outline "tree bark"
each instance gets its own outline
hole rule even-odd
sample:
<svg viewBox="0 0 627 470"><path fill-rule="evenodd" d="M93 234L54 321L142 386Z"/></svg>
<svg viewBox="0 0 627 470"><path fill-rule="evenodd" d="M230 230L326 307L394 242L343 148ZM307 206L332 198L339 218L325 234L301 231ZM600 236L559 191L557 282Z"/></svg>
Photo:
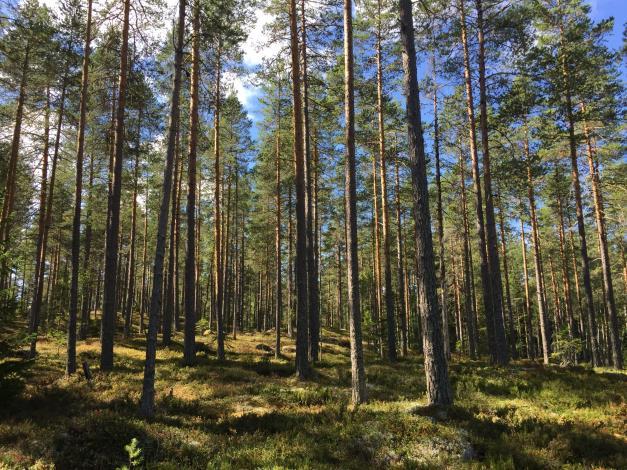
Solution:
<svg viewBox="0 0 627 470"><path fill-rule="evenodd" d="M281 153L281 142L280 138L281 126L281 88L279 83L277 107L276 152L275 159L276 181L275 191L276 211L275 244L276 271L275 322L275 358L279 359L281 352L281 330L282 308L282 272L281 249Z"/></svg>
<svg viewBox="0 0 627 470"><path fill-rule="evenodd" d="M46 108L44 114L44 139L42 161L43 159L42 169L38 223L38 229L34 283L34 297L30 312L29 325L29 333L36 335L31 341L31 347L30 356L34 357L35 353L36 337L39 320L41 300L41 290L39 286L40 275L43 281L44 266L45 260L41 257L43 240L46 227L47 199L47 181L49 152L50 110L50 87L47 88ZM0 272L0 276L4 274Z"/></svg>
<svg viewBox="0 0 627 470"><path fill-rule="evenodd" d="M492 189L488 126L487 99L485 64L485 49L482 0L476 0L479 55L478 53L478 63L480 99L480 124L481 132L484 179L485 209L486 216L485 220L487 239L488 270L491 284L493 333L494 337L494 359L496 364L503 365L508 364L509 358L507 340L505 332L505 323L502 309L503 301L502 285L498 247L498 242Z"/></svg>
<svg viewBox="0 0 627 470"><path fill-rule="evenodd" d="M565 96L566 118L568 127L570 159L571 165L571 176L575 200L577 225L580 242L580 251L582 263L584 289L587 302L587 312L588 333L590 344L592 366L596 367L601 365L600 353L597 338L597 331L596 314L594 308L594 300L592 288L583 208L583 204L582 200L577 157L577 143L575 133L575 120L573 111L572 94L570 83L571 78L569 73L568 66L564 53L560 51L562 66L562 76ZM563 41L563 31L561 31L561 41Z"/></svg>
<svg viewBox="0 0 627 470"><path fill-rule="evenodd" d="M443 220L442 197L440 157L440 143L438 111L436 63L435 52L432 56L433 82L433 110L434 140L433 144L434 148L435 164L436 194L436 200L437 226L439 257L439 278L441 294L440 301L443 334L445 353L448 359L451 353L450 346L448 315L446 308L447 289L446 282L446 269L444 245L444 229Z"/></svg>
<svg viewBox="0 0 627 470"><path fill-rule="evenodd" d="M533 340L533 335L531 325L531 304L528 280L528 269L526 253L526 247L524 225L523 219L521 213L520 222L521 246L523 265L523 272L525 296L525 319L526 345L527 355L528 359L533 359L535 356L535 350Z"/></svg>
<svg viewBox="0 0 627 470"><path fill-rule="evenodd" d="M180 0L179 5L176 44L174 54L174 70L168 129L168 136L164 174L163 192L159 212L157 224L157 235L153 273L153 280L148 323L148 331L146 341L146 358L145 362L140 411L145 416L153 416L155 405L155 388L154 384L158 325L162 294L163 277L168 211L172 189L172 175L174 166L176 137L179 129L181 80L185 26L186 0ZM194 17L194 57L193 68L194 86L191 90L193 98L195 92L197 98L199 11L196 7ZM188 355L187 359L193 361L195 348L192 335L192 347L190 352L188 336L185 342L185 351Z"/></svg>
<svg viewBox="0 0 627 470"><path fill-rule="evenodd" d="M195 259L196 249L195 245L196 199L196 164L199 121L198 101L199 97L200 62L200 5L197 1L194 6L192 24L193 33L192 42L192 71L190 83L190 115L188 151L187 238L187 246L185 262L185 312L184 347L184 365L193 365L196 359L195 354L196 294L196 269ZM215 222L219 227L219 221ZM217 200L216 206L220 204Z"/></svg>
<svg viewBox="0 0 627 470"><path fill-rule="evenodd" d="M27 83L30 61L30 42L27 42L25 49L19 88L19 92L15 117L15 123L13 131L12 140L3 201L2 211L0 214L0 242L4 251L8 248L7 244L9 236L9 229L10 219L13 209L16 187L17 165L19 154L24 106L27 94ZM4 278L5 273L1 272L1 277Z"/></svg>
<svg viewBox="0 0 627 470"><path fill-rule="evenodd" d="M478 354L478 338L475 306L473 292L474 285L472 273L473 268L470 241L470 232L468 218L466 191L465 156L460 145L459 165L460 169L461 203L463 230L463 258L464 280L465 313L468 333L469 353L471 359L475 359Z"/></svg>
<svg viewBox="0 0 627 470"><path fill-rule="evenodd" d="M88 0L87 13L87 21L85 33L84 53L82 69L81 89L76 161L75 200L72 231L72 243L70 300L68 328L66 374L70 375L76 372L76 330L78 311L78 299L80 259L80 238L81 214L83 163L85 140L85 131L88 95L91 34L92 0Z"/></svg>
<svg viewBox="0 0 627 470"><path fill-rule="evenodd" d="M385 135L385 124L383 96L382 39L382 29L381 20L382 0L378 0L377 6L378 10L377 19L376 48L377 86L377 106L380 168L381 205L382 225L382 235L384 275L384 294L386 310L388 359L392 362L397 361L396 338L396 324L394 300L394 292L392 286L392 273L390 249L389 222L389 216L387 190L387 161Z"/></svg>
<svg viewBox="0 0 627 470"><path fill-rule="evenodd" d="M476 220L478 236L478 248L480 256L480 269L484 308L486 317L486 327L491 360L497 363L493 313L492 284L490 278L486 239L486 234L483 211L482 195L477 148L476 123L474 112L474 104L471 79L470 58L466 27L466 19L464 7L464 0L459 0L461 31L461 39L464 52L464 72L466 95L466 104L469 127L469 142L472 165L472 173L475 197Z"/></svg>
<svg viewBox="0 0 627 470"><path fill-rule="evenodd" d="M104 285L103 296L103 307L101 337L101 348L100 367L102 371L109 371L113 369L113 353L116 313L117 295L116 289L112 288L116 283L118 263L120 220L120 207L122 183L122 167L124 155L125 131L125 113L128 66L128 52L129 18L131 0L124 0L124 5L120 57L120 64L118 86L118 100L116 114L114 156L111 187L108 204L108 211L110 218L107 229L106 240Z"/></svg>
<svg viewBox="0 0 627 470"><path fill-rule="evenodd" d="M133 308L135 293L135 284L136 232L137 204L139 169L139 157L141 145L141 124L142 110L140 109L139 113L137 146L134 164L132 205L131 214L131 227L128 270L127 277L126 300L124 316L125 320L124 327L124 336L127 338L132 336L132 322Z"/></svg>
<svg viewBox="0 0 627 470"><path fill-rule="evenodd" d="M416 271L419 290L419 304L423 327L423 341L427 394L427 400L430 405L449 406L453 400L448 374L448 370L436 289L436 280L428 196L426 166L420 110L412 6L410 0L399 0L400 32L406 101L406 117L413 196L413 212L415 228L416 258L417 262Z"/></svg>
<svg viewBox="0 0 627 470"><path fill-rule="evenodd" d="M402 225L400 201L400 183L399 172L398 155L395 161L395 189L396 221L397 227L396 238L397 260L398 290L398 296L401 307L401 352L404 357L408 355L408 324L407 320L409 307L406 300L406 293L407 287L405 281L403 254L403 248Z"/></svg>
<svg viewBox="0 0 627 470"><path fill-rule="evenodd" d="M356 174L355 137L354 79L353 36L352 11L352 0L344 0L343 10L344 20L344 89L345 149L345 193L347 252L347 278L349 317L349 331L351 350L352 394L352 400L355 405L366 401L366 388L362 341L358 256Z"/></svg>
<svg viewBox="0 0 627 470"><path fill-rule="evenodd" d="M617 316L608 246L605 219L604 204L602 195L600 179L596 165L596 156L593 150L592 142L587 122L584 120L584 135L586 140L587 156L595 211L595 219L600 250L600 254L604 289L605 291L605 306L609 319L609 334L612 356L612 363L615 369L623 369L623 355L619 323ZM582 102L582 112L585 112L585 108Z"/></svg>
<svg viewBox="0 0 627 470"><path fill-rule="evenodd" d="M545 365L549 365L549 357L551 350L551 339L550 324L546 313L545 296L545 291L543 275L543 269L538 225L536 213L535 197L534 193L533 184L532 170L529 151L529 145L527 137L525 136L524 147L527 171L527 189L532 229L532 235L534 254L536 284L536 288L538 307L538 315L539 319L543 353L543 361Z"/></svg>
<svg viewBox="0 0 627 470"><path fill-rule="evenodd" d="M311 373L308 350L309 334L307 269L306 264L307 237L306 204L305 158L303 140L303 107L301 89L299 56L296 0L290 0L289 7L290 32L291 70L293 101L293 137L295 172L296 210L296 245L295 278L297 297L297 328L296 351L296 372L299 379L306 379Z"/></svg>

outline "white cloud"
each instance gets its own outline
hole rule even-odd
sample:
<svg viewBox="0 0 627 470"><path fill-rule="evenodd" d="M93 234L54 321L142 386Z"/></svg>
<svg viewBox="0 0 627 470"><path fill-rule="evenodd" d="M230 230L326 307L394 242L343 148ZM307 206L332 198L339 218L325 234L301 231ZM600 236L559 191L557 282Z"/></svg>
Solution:
<svg viewBox="0 0 627 470"><path fill-rule="evenodd" d="M273 17L267 13L262 8L258 8L255 13L256 21L245 42L242 47L244 54L243 60L245 65L249 67L254 67L260 65L264 59L274 56L279 53L280 45L276 42L269 44L267 42L267 33L265 30L266 26L272 21Z"/></svg>

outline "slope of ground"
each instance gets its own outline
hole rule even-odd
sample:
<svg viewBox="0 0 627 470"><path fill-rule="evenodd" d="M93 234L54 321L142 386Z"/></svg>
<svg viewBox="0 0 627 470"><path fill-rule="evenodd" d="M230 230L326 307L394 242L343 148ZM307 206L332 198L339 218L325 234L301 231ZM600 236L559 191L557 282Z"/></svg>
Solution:
<svg viewBox="0 0 627 470"><path fill-rule="evenodd" d="M78 355L90 364L95 376L89 384L82 375L64 379L64 343L49 337L39 343L40 354L35 361L24 361L5 347L0 362L0 468L55 468L59 469L141 467L169 469L196 468L466 468L556 468L570 465L576 468L626 468L627 375L583 368L547 368L528 362L517 362L504 369L455 357L450 366L456 403L447 413L424 408L424 375L419 356L412 355L391 366L368 353L366 366L370 403L355 409L350 404L350 374L347 338L342 333L323 331L322 357L313 380L299 383L293 376L293 341L284 340L284 359L273 359L273 334L242 334L227 341L227 360L220 364L214 357L215 337L208 335L197 338L202 344L196 367L181 367L181 337L172 348L158 351L157 378L158 413L154 420L144 421L136 414L143 372L144 340L118 341L115 350L116 370L109 374L97 373L99 341L79 342Z"/></svg>

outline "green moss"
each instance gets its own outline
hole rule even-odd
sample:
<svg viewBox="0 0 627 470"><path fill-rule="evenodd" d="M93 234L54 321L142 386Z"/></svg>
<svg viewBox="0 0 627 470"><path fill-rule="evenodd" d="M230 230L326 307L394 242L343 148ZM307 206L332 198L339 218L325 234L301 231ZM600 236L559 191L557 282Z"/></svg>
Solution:
<svg viewBox="0 0 627 470"><path fill-rule="evenodd" d="M139 339L116 344L116 370L108 375L97 372L98 342L80 343L78 353L92 365L95 379L88 385L80 376L67 380L63 375L64 357L54 341L40 343L41 354L32 362L9 355L0 361L0 468L112 468L129 463L125 448L134 438L148 468L174 469L189 468L229 469L338 468L356 469L373 468L627 468L624 421L627 375L599 369L543 367L523 360L505 368L494 368L482 362L454 358L450 367L456 403L446 414L424 407L424 376L420 357L412 355L393 365L380 361L373 352L366 352L369 403L356 408L350 406L350 367L345 336L325 331L323 335L323 356L312 381L298 382L294 375L291 340L284 340L286 357L276 360L255 346L272 343L273 336L240 334L237 341L229 341L228 360L221 362L203 353L195 367L181 367L179 337L172 348L158 350L157 372L157 416L145 422L136 414L143 371L143 341Z"/></svg>

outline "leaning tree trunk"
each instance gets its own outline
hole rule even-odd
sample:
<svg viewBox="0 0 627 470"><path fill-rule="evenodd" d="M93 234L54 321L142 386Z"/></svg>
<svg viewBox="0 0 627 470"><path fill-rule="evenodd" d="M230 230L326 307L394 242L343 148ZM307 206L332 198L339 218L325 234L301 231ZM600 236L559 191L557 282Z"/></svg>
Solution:
<svg viewBox="0 0 627 470"><path fill-rule="evenodd" d="M419 99L413 17L411 0L399 0L400 32L406 101L406 120L408 136L408 153L410 160L413 196L413 213L415 224L415 236L417 259L416 273L419 294L418 299L423 327L423 344L428 404L448 407L453 400L449 377L437 297L435 267L431 230L431 222L429 210L426 165Z"/></svg>

